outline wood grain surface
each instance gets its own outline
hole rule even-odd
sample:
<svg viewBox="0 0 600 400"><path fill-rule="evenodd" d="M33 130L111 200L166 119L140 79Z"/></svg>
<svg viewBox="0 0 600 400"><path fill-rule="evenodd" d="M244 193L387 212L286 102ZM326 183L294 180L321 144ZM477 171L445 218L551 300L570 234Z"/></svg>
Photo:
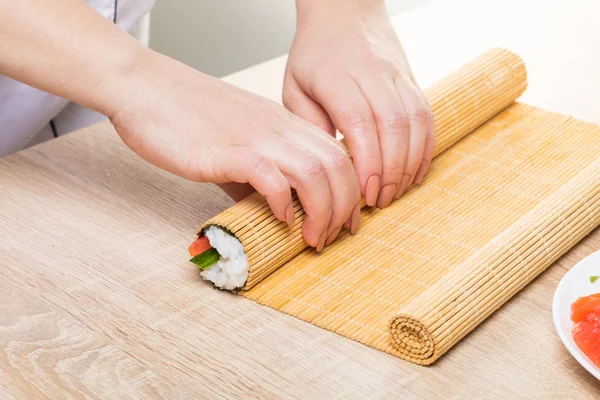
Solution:
<svg viewBox="0 0 600 400"><path fill-rule="evenodd" d="M384 398L399 395L409 398L438 396L462 398L496 394L538 397L600 396L600 386L564 349L553 329L550 312L551 298L560 277L578 260L600 247L600 233L594 233L431 367L418 367L229 293L219 291L202 282L195 267L187 262L186 247L199 222L231 204L214 186L182 181L141 161L122 145L108 124L104 124L19 153L0 160L0 227L0 302L0 382L4 396L19 398L210 398L214 397L275 398Z"/></svg>
<svg viewBox="0 0 600 400"><path fill-rule="evenodd" d="M551 322L551 299L559 280L577 261L600 248L600 232L594 232L430 367L413 365L242 298L212 289L199 278L196 268L187 262L186 248L199 224L233 203L212 185L189 183L146 164L126 149L108 124L103 124L0 159L0 399L68 398L183 399L210 398L328 398L599 398L600 384L573 359L559 341ZM596 3L548 1L542 8L534 1L479 2L475 0L441 0L394 20L403 40L407 32L417 32L403 41L417 74L427 85L492 45L520 50L530 70L530 88L524 99L533 104L588 120L600 119L590 106L599 96L600 78L592 75L600 66L590 30L598 25L599 7ZM284 59L278 59L229 77L227 81L278 99ZM486 28L466 42L468 20ZM538 45L541 28L551 37L560 36L550 47ZM427 36L417 35L436 25L437 42ZM482 4L499 4L491 20ZM523 36L521 21L526 20L534 36ZM569 79L559 74L567 62L573 69ZM511 26L517 33L498 34L500 26ZM454 56L449 53L450 42L457 47ZM548 63L561 50L564 57ZM448 63L435 62L441 56L448 58Z"/></svg>

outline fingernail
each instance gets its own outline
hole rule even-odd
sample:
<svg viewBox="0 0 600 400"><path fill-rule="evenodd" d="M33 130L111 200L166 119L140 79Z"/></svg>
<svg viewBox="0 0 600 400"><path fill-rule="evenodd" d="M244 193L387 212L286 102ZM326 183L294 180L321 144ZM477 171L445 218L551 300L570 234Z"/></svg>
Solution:
<svg viewBox="0 0 600 400"><path fill-rule="evenodd" d="M420 185L421 185L423 180L424 174L425 173L418 173L415 177L415 181L414 179L415 184Z"/></svg>
<svg viewBox="0 0 600 400"><path fill-rule="evenodd" d="M396 200L400 198L404 192L405 191L405 187L401 184L400 186L399 184L399 188L397 192L394 197L394 200Z"/></svg>
<svg viewBox="0 0 600 400"><path fill-rule="evenodd" d="M394 197L395 200L399 199L407 188L410 177L410 176L404 174L398 191Z"/></svg>
<svg viewBox="0 0 600 400"><path fill-rule="evenodd" d="M423 160L420 165L416 176L415 179L415 183L420 185L421 184L428 169L425 160Z"/></svg>
<svg viewBox="0 0 600 400"><path fill-rule="evenodd" d="M357 232L360 221L360 204L357 204L352 213L351 220L350 228L353 235Z"/></svg>
<svg viewBox="0 0 600 400"><path fill-rule="evenodd" d="M351 225L352 217L353 216L349 217L347 221L345 222L343 226L347 229L351 229Z"/></svg>
<svg viewBox="0 0 600 400"><path fill-rule="evenodd" d="M365 201L368 206L373 206L376 204L378 195L380 188L380 179L379 175L373 175L368 178L367 183L365 189Z"/></svg>
<svg viewBox="0 0 600 400"><path fill-rule="evenodd" d="M290 227L294 225L295 219L295 215L293 207L293 201L291 201L286 210L286 221L287 223Z"/></svg>
<svg viewBox="0 0 600 400"><path fill-rule="evenodd" d="M331 233L327 239L326 244L326 245L330 245L336 238L340 232L342 227L340 226Z"/></svg>
<svg viewBox="0 0 600 400"><path fill-rule="evenodd" d="M384 208L388 206L391 202L398 189L398 185L396 184L388 184L383 187L379 195L379 198L377 202L377 206L380 208Z"/></svg>
<svg viewBox="0 0 600 400"><path fill-rule="evenodd" d="M416 184L415 180L416 174L410 177L408 186L413 186L411 185Z"/></svg>
<svg viewBox="0 0 600 400"><path fill-rule="evenodd" d="M321 252L323 249L325 245L325 242L327 238L327 231L324 231L321 235L318 242L316 250L317 252Z"/></svg>

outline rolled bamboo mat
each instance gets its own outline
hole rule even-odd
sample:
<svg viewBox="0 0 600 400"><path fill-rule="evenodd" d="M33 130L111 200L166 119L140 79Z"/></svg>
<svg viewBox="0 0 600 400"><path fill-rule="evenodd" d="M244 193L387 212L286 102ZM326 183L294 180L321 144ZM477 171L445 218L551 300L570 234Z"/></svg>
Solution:
<svg viewBox="0 0 600 400"><path fill-rule="evenodd" d="M438 140L436 156L424 183L412 189L386 209L363 208L360 231L355 235L343 234L320 254L300 243L299 223L288 229L269 213L263 200L256 196L242 202L207 222L227 228L241 240L247 250L251 271L243 296L352 339L418 364L432 363L600 223L600 158L600 127L522 104L514 102L526 86L524 65L517 56L505 50L492 50L426 92L434 111ZM302 210L297 206L297 217L302 217Z"/></svg>
<svg viewBox="0 0 600 400"><path fill-rule="evenodd" d="M525 67L521 59L515 54L503 49L492 49L426 90L425 94L430 102L435 119L436 131L436 142L435 157L441 153L512 103L522 94L527 84ZM250 289L275 270L308 247L302 238L301 229L305 214L298 199L294 197L294 205L296 224L291 228L276 219L263 197L256 193L252 195L206 222L201 229L214 225L224 228L232 233L243 243L250 267L248 280L243 290Z"/></svg>

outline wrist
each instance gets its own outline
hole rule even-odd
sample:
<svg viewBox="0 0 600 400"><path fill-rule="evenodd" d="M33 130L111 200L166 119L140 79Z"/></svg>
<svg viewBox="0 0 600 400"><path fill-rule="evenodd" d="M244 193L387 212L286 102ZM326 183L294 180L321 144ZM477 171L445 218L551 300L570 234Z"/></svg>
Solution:
<svg viewBox="0 0 600 400"><path fill-rule="evenodd" d="M120 75L112 84L115 90L110 101L106 103L106 114L113 122L128 120L139 117L150 119L160 115L164 109L178 99L178 94L188 90L194 90L197 95L194 100L202 101L202 97L215 91L215 85L222 82L214 78L204 74L174 59L144 47L144 50L130 57L129 62L123 64Z"/></svg>
<svg viewBox="0 0 600 400"><path fill-rule="evenodd" d="M126 104L136 101L136 97L141 96L149 85L148 84L155 72L153 70L157 63L157 54L139 43L139 46L132 46L128 49L122 49L111 55L111 60L103 64L101 73L93 90L94 97L91 101L90 107L112 119Z"/></svg>

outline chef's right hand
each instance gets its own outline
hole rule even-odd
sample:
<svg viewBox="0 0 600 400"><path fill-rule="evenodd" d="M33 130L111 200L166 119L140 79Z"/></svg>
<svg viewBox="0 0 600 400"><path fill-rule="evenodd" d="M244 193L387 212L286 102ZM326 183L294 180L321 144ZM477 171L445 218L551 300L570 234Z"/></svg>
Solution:
<svg viewBox="0 0 600 400"><path fill-rule="evenodd" d="M319 251L337 236L343 224L349 220L353 232L358 228L360 189L350 158L346 151L334 138L275 103L206 75L169 58L152 52L147 65L135 73L135 88L121 100L119 106L109 117L124 142L140 156L157 166L193 181L219 183L235 182L242 183L247 182L265 197L277 218L290 224L294 222L291 188L295 189L306 214L302 230L305 241Z"/></svg>

